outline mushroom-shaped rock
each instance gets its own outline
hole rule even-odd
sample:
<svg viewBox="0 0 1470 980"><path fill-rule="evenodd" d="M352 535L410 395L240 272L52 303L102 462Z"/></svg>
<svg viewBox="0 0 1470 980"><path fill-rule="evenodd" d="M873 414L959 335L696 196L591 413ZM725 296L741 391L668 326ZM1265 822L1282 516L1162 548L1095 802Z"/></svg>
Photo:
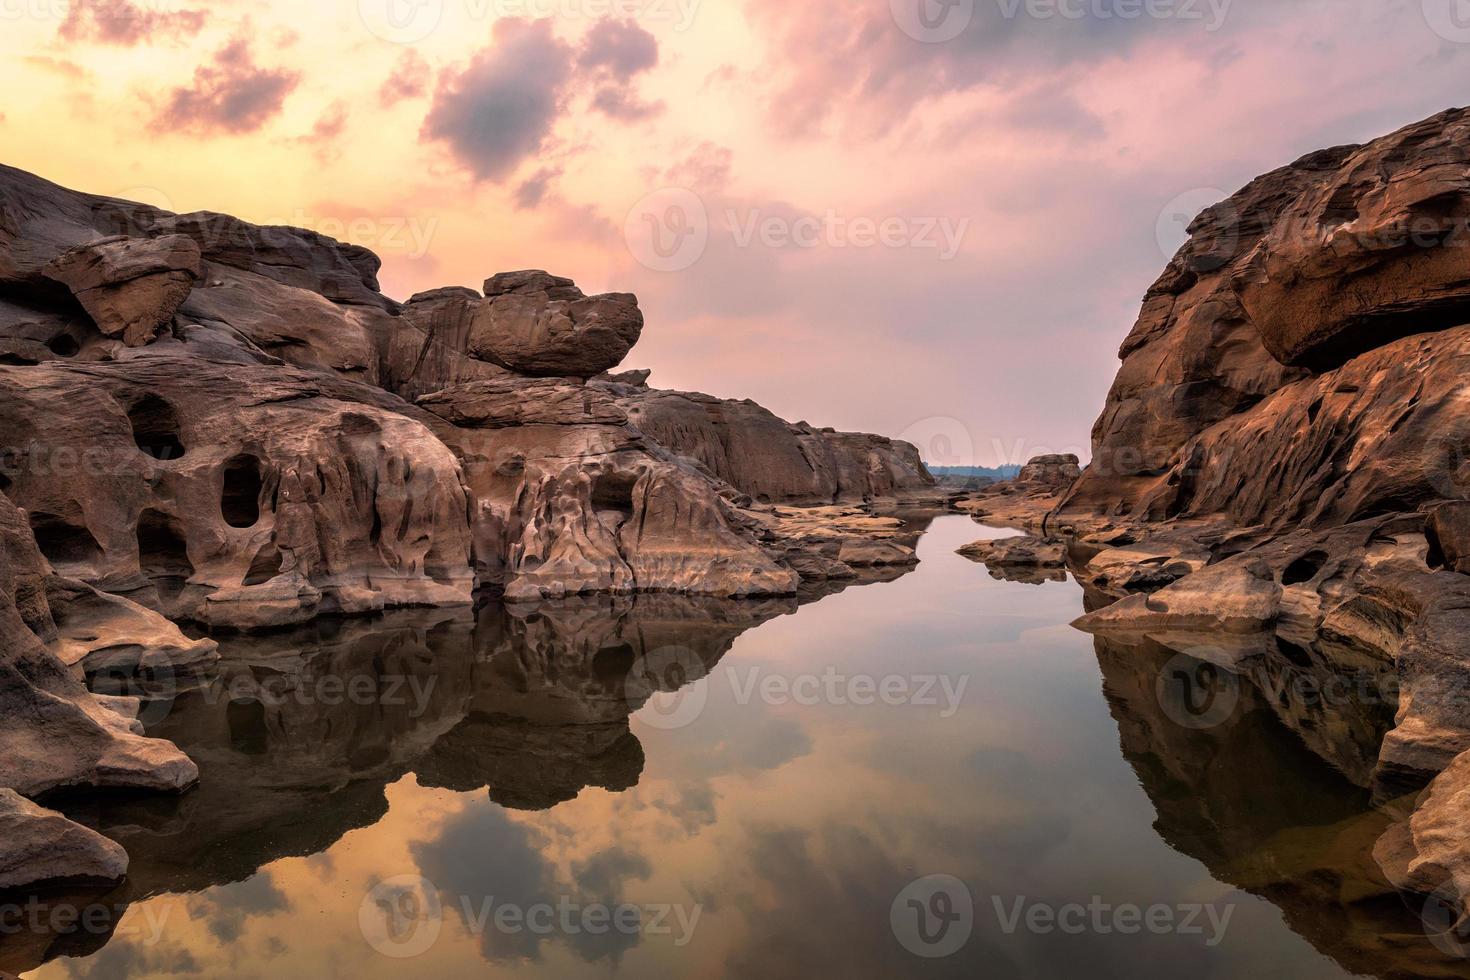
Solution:
<svg viewBox="0 0 1470 980"><path fill-rule="evenodd" d="M617 293L587 297L569 280L535 270L500 274L485 282L485 299L479 303L468 337L470 355L522 374L534 376L591 378L618 366L640 338L644 320L634 295Z"/></svg>
<svg viewBox="0 0 1470 980"><path fill-rule="evenodd" d="M188 236L171 235L153 239L141 239L119 236L81 244L58 257L45 269L46 276L68 287L105 336L122 339L129 347L141 347L153 341L187 298L201 274L201 254L198 245Z"/></svg>

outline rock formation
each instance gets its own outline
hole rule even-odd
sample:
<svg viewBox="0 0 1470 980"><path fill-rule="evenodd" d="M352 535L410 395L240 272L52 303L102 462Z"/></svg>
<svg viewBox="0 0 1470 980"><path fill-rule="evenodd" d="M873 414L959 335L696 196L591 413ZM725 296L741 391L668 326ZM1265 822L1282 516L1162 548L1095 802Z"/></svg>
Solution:
<svg viewBox="0 0 1470 980"><path fill-rule="evenodd" d="M1423 893L1447 887L1460 916L1470 911L1470 847L1454 827L1470 778L1470 719L1465 696L1470 687L1470 576L1465 447L1470 444L1470 407L1464 384L1470 358L1470 111L1454 109L1367 144L1322 150L1260 178L1195 219L1187 242L1147 294L1139 321L1121 347L1122 366L1094 431L1093 461L1044 521L1049 532L1066 535L1069 566L1099 598L1079 626L1108 637L1145 637L1237 671L1278 640L1342 670L1369 661L1397 676L1396 723L1377 746L1371 783L1381 799L1436 776L1417 813L1384 840L1382 868L1399 886Z"/></svg>
<svg viewBox="0 0 1470 980"><path fill-rule="evenodd" d="M198 778L194 765L168 743L141 738L136 701L94 693L211 670L217 641L187 638L174 623L220 634L299 627L322 615L470 606L477 592L521 601L599 593L664 592L742 598L797 595L804 586L857 577L853 567L904 566L913 554L868 512L820 512L796 523L774 505L818 503L870 509L877 500L944 501L912 446L787 423L753 405L649 390L646 371L612 375L642 334L644 318L632 294L586 295L569 280L536 270L492 275L480 291L454 287L423 292L401 305L379 292L376 255L307 230L261 226L209 212L184 215L71 191L0 166L0 547L9 559L0 572L0 718L0 786L29 796L62 785L180 790ZM97 868L82 849L74 872L82 878ZM52 821L22 808L14 819Z"/></svg>
<svg viewBox="0 0 1470 980"><path fill-rule="evenodd" d="M0 788L0 838L6 841L0 865L0 890L13 890L43 882L115 882L124 878L128 865L127 854L120 845L53 812L37 806L10 789Z"/></svg>

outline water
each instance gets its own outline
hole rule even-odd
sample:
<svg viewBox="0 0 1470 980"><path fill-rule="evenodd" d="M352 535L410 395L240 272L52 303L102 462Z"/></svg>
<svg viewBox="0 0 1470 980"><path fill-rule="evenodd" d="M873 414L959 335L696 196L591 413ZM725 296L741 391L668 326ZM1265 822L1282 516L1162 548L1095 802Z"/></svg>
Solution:
<svg viewBox="0 0 1470 980"><path fill-rule="evenodd" d="M665 597L567 602L534 610L397 615L375 623L322 624L306 635L233 641L219 681L151 707L150 731L175 740L201 764L203 785L187 796L64 803L65 811L119 839L133 855L132 877L120 890L45 899L107 909L105 926L73 932L31 928L0 940L0 969L41 977L235 976L796 977L1224 977L1465 976L1470 970L1427 942L1418 915L1383 883L1369 852L1392 814L1373 805L1365 777L1392 706L1338 706L1324 714L1242 683L1232 717L1208 728L1178 723L1155 682L1174 652L1147 645L1100 645L1067 625L1084 606L1076 583L1003 583L952 551L987 532L963 517L943 517L921 539L919 570L892 582L849 589L816 602L716 603Z"/></svg>

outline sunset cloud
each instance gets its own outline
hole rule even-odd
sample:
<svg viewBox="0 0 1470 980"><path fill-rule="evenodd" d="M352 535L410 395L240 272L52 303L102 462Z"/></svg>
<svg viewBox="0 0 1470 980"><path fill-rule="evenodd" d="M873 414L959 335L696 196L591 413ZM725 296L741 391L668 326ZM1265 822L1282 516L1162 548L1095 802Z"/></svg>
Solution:
<svg viewBox="0 0 1470 980"><path fill-rule="evenodd" d="M662 103L644 101L635 90L636 77L655 68L660 60L657 38L631 21L602 20L598 22L587 35L578 58L578 66L596 90L592 102L594 108L613 118L628 121L649 118L663 110Z"/></svg>
<svg viewBox="0 0 1470 980"><path fill-rule="evenodd" d="M218 5L190 44L92 41L95 5L76 12L72 51L57 40L62 17L11 21L0 35L0 74L22 98L5 105L8 162L85 190L289 224L322 214L322 200L347 213L434 229L414 252L384 247L383 283L396 298L445 284L475 285L500 270L541 266L594 290L636 291L649 324L628 366L653 368L657 384L756 399L790 418L897 436L915 426L965 433L980 463L1008 462L1031 450L1082 451L1142 296L1181 239L1188 212L1315 148L1371 138L1465 100L1470 45L1434 31L1417 0L1234 0L1226 7L1162 0L1144 9L1202 12L1205 18L1104 16L1139 4L1069 3L1082 17L1053 15L1059 4L1010 0L953 4L972 16L950 40L922 42L905 30L902 2L872 0L826 9L779 0L691 4L688 19L599 19L565 12L534 21L475 15L483 5L444 3L440 26L414 45L387 43L346 7L252 0L248 33ZM696 194L710 241L692 267L671 273L640 263L628 227L640 201L669 187ZM969 223L957 250L853 245L849 237L772 247L745 229L766 218L786 227L870 220L913 231L925 222ZM203 3L129 1L141 12Z"/></svg>
<svg viewBox="0 0 1470 980"><path fill-rule="evenodd" d="M60 37L69 41L87 41L111 45L132 46L159 40L179 40L197 35L205 25L208 15L204 10L165 11L148 9L125 0L71 0L59 31Z"/></svg>
<svg viewBox="0 0 1470 980"><path fill-rule="evenodd" d="M479 180L503 180L543 148L562 109L562 92L572 72L573 54L571 47L553 36L550 21L501 20L495 24L492 46L475 54L464 70L446 72L440 79L432 107L422 129L423 138L445 142L454 157Z"/></svg>
<svg viewBox="0 0 1470 980"><path fill-rule="evenodd" d="M427 94L432 80L432 70L427 60L413 48L406 49L396 63L392 74L384 81L379 89L379 104L386 108L407 100L420 98Z"/></svg>
<svg viewBox="0 0 1470 980"><path fill-rule="evenodd" d="M256 64L249 40L238 36L216 52L209 63L196 69L192 84L175 88L166 103L157 113L153 121L153 130L163 132L190 129L202 132L238 134L256 131L280 112L286 99L296 88L302 78L298 71L264 68Z"/></svg>

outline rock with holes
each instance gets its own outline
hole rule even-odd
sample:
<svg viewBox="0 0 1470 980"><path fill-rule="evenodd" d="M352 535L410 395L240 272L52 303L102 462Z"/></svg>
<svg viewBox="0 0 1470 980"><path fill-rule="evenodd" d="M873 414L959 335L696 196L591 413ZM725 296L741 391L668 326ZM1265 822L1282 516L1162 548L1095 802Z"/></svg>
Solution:
<svg viewBox="0 0 1470 980"><path fill-rule="evenodd" d="M424 407L461 425L444 436L463 458L474 518L474 555L480 581L498 585L508 598L525 600L584 593L663 591L722 596L794 595L801 577L767 552L712 478L642 437L608 395L574 380L558 382L523 379L515 383L471 383L420 399Z"/></svg>
<svg viewBox="0 0 1470 980"><path fill-rule="evenodd" d="M119 236L81 244L60 256L45 268L45 275L68 287L104 336L121 339L127 347L140 347L152 342L171 320L193 288L201 273L201 252L194 240L181 234L144 239Z"/></svg>
<svg viewBox="0 0 1470 980"><path fill-rule="evenodd" d="M58 636L46 597L47 568L23 515L4 494L0 494L0 591L0 719L0 786L28 796L70 786L176 791L189 787L199 776L193 763L169 743L144 737L126 702L99 699L44 645Z"/></svg>
<svg viewBox="0 0 1470 980"><path fill-rule="evenodd" d="M1149 519L1226 517L1239 526L1340 524L1468 495L1459 455L1470 421L1457 391L1470 349L1469 197L1460 191L1470 147L1470 117L1453 109L1371 143L1320 151L1259 179L1194 220L1190 238L1146 297L1140 320L1122 347L1123 364L1094 432L1094 461L1070 493L1065 512Z"/></svg>
<svg viewBox="0 0 1470 980"><path fill-rule="evenodd" d="M1395 839L1385 838L1382 860L1393 881L1424 892L1450 881L1455 913L1468 912L1462 870L1470 845L1452 830L1462 754L1470 750L1466 695L1470 688L1470 528L1469 403L1463 381L1470 368L1470 183L1470 112L1451 110L1365 145L1327 149L1260 178L1194 220L1188 241L1145 297L1140 319L1121 349L1122 366L1094 432L1093 462L1047 517L1049 528L1074 535L1067 560L1089 591L1089 613L1077 624L1106 638L1137 638L1201 656L1220 651L1239 663L1258 662L1275 649L1324 666L1339 680L1384 671L1397 683L1387 694L1393 725L1375 740L1368 780L1379 799L1398 798L1447 771ZM1146 563L1175 554L1191 566L1161 588Z"/></svg>
<svg viewBox="0 0 1470 980"><path fill-rule="evenodd" d="M366 612L394 606L468 604L473 588L467 510L456 457L408 406L381 391L326 375L315 377L293 369L220 363L156 345L125 361L0 369L0 424L26 447L15 462L11 493L25 507L42 549L58 573L140 603L169 617L235 628L277 627L330 612Z"/></svg>

